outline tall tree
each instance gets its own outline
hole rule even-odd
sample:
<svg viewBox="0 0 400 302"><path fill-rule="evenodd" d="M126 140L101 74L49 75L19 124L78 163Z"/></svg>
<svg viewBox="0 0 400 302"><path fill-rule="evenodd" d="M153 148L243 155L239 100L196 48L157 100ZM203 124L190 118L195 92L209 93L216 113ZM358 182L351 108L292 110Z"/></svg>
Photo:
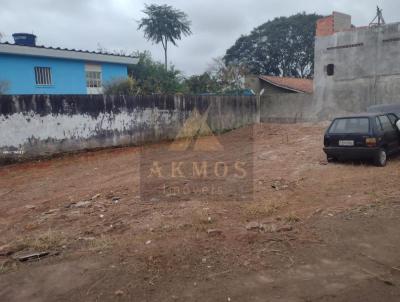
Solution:
<svg viewBox="0 0 400 302"><path fill-rule="evenodd" d="M177 40L181 40L182 35L188 36L192 33L190 27L191 23L185 13L168 5L157 5L153 4L151 5L145 5L145 9L143 11L147 16L139 21L138 29L143 29L145 38L157 44L162 42L165 58L165 68L167 71L168 65L168 57L167 53L168 47L168 42L170 42L177 47Z"/></svg>
<svg viewBox="0 0 400 302"><path fill-rule="evenodd" d="M300 13L289 17L280 17L268 22L254 29L249 35L241 36L232 47L228 49L223 59L227 65L233 64L245 66L251 73L281 76L288 76L305 78L313 76L314 58L314 47L315 25L317 19L321 18L321 15Z"/></svg>

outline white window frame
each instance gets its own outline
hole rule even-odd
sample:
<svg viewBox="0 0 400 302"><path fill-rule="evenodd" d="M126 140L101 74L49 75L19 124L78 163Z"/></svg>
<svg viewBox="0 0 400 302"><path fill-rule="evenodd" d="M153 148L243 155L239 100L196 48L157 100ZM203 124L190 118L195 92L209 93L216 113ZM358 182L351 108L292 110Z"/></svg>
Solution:
<svg viewBox="0 0 400 302"><path fill-rule="evenodd" d="M85 67L85 80L87 92L89 94L102 94L103 92L102 68L102 66L97 64L86 64Z"/></svg>
<svg viewBox="0 0 400 302"><path fill-rule="evenodd" d="M35 82L37 86L49 86L53 85L52 82L52 72L51 67L36 66L34 67L35 77Z"/></svg>
<svg viewBox="0 0 400 302"><path fill-rule="evenodd" d="M100 71L86 71L86 87L89 88L101 88L102 86L102 76Z"/></svg>

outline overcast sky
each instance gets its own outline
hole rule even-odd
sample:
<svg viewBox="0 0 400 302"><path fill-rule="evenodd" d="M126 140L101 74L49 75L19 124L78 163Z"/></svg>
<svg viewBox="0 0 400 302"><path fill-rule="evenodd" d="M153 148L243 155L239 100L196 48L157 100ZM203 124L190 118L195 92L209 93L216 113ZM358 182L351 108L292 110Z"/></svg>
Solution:
<svg viewBox="0 0 400 302"><path fill-rule="evenodd" d="M374 17L377 4L382 7L386 22L393 22L400 21L400 0L394 0L242 0L172 0L168 1L152 0L147 1L137 0L0 0L0 30L5 36L4 40L12 41L11 34L15 32L32 32L38 36L38 44L50 46L96 50L99 44L104 48L110 50L122 49L128 51L141 50L150 50L154 58L162 60L163 54L161 45L153 45L145 40L142 33L137 30L137 22L143 15L144 3L168 4L180 9L187 13L192 22L193 35L180 41L178 48L171 47L169 53L169 60L187 75L203 72L215 57L222 56L241 34L247 34L255 27L278 16L289 16L298 12L317 13L324 15L328 15L335 10L353 15L353 22L356 26L367 25Z"/></svg>

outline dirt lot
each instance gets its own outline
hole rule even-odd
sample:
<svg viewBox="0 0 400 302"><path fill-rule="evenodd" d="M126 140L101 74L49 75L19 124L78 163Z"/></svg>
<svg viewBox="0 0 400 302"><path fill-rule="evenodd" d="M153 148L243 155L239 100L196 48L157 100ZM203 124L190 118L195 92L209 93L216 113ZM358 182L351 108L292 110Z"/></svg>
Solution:
<svg viewBox="0 0 400 302"><path fill-rule="evenodd" d="M72 155L45 161L0 167L0 301L307 301L400 301L400 233L399 158L393 158L384 169L364 163L327 164L321 148L323 125L285 125L263 124L254 127L254 200L235 202L227 197L225 201L201 201L191 198L177 202L142 202L139 195L139 148L127 148ZM243 142L249 141L244 128L222 135L231 141L231 153L242 157ZM45 252L51 253L37 260L21 262L25 252Z"/></svg>

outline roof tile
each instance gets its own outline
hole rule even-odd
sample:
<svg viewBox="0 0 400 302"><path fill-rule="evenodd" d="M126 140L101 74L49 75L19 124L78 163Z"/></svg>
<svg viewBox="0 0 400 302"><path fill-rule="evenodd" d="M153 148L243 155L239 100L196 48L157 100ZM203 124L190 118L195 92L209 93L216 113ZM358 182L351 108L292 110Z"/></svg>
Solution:
<svg viewBox="0 0 400 302"><path fill-rule="evenodd" d="M309 79L299 78L288 77L268 76L259 76L260 79L265 81L275 86L293 91L301 92L306 93L313 93L313 80Z"/></svg>

